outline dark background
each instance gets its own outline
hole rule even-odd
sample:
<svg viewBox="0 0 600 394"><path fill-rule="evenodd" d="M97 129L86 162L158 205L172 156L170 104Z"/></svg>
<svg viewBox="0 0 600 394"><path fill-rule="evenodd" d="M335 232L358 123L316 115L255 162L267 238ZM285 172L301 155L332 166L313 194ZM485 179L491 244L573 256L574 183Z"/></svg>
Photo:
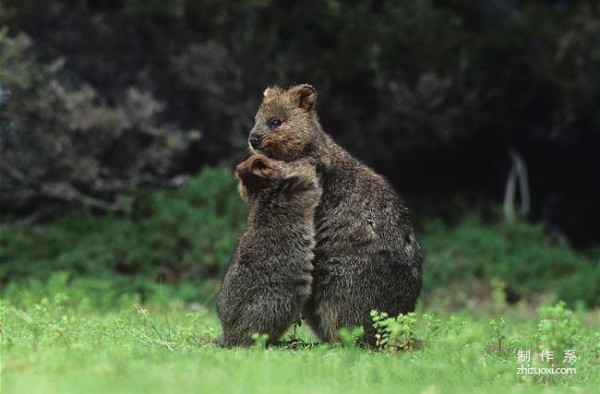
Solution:
<svg viewBox="0 0 600 394"><path fill-rule="evenodd" d="M247 155L246 139L265 86L310 83L319 91L318 110L325 130L352 153L388 177L408 202L418 228L431 217L451 224L477 207L483 214L500 210L512 166L511 151L526 164L530 209L520 209L518 190L513 201L516 214L541 225L548 236L573 249L594 249L600 240L600 5L595 1L456 0L386 1L150 0L84 1L3 0L0 9L2 29L0 45L0 211L3 222L28 226L52 222L74 207L88 207L94 215L123 215L135 204L140 191L176 187L208 166L231 166Z"/></svg>

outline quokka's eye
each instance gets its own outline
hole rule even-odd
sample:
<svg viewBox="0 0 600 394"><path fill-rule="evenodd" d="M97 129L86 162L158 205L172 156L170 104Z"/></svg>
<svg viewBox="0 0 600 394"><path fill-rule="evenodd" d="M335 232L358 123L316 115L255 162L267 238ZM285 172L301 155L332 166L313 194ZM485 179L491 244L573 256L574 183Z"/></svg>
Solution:
<svg viewBox="0 0 600 394"><path fill-rule="evenodd" d="M274 129L278 127L282 124L282 121L279 119L275 118L268 120L268 124L269 128Z"/></svg>

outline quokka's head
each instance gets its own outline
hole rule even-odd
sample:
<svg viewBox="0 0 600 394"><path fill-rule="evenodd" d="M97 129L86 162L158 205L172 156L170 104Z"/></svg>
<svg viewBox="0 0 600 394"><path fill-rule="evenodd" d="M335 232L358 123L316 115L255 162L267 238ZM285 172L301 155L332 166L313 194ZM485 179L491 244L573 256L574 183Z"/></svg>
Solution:
<svg viewBox="0 0 600 394"><path fill-rule="evenodd" d="M294 86L286 90L276 87L268 87L263 94L263 99L255 118L255 124L250 133L248 141L251 150L275 159L286 161L292 161L309 156L317 139L320 128L315 108L317 93L311 85L303 84Z"/></svg>

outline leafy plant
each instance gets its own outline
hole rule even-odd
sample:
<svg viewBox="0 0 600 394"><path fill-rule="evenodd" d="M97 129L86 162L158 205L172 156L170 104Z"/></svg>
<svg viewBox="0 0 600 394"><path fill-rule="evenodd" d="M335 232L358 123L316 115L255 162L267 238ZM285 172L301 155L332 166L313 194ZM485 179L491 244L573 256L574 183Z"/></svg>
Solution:
<svg viewBox="0 0 600 394"><path fill-rule="evenodd" d="M414 313L400 314L395 317L390 317L386 312L371 311L373 326L376 330L376 345L382 350L386 350L396 352L410 350L414 348L416 342L414 334L415 325L417 321Z"/></svg>
<svg viewBox="0 0 600 394"><path fill-rule="evenodd" d="M506 338L504 333L504 329L506 324L504 318L500 318L498 322L494 319L490 319L489 323L493 330L493 333L490 337L491 344L489 347L490 349L494 349L498 357L503 358L507 350L503 348Z"/></svg>
<svg viewBox="0 0 600 394"><path fill-rule="evenodd" d="M340 329L338 333L341 343L345 346L355 346L359 344L361 340L364 336L364 329L361 327L354 327L350 329L345 328Z"/></svg>
<svg viewBox="0 0 600 394"><path fill-rule="evenodd" d="M576 350L581 343L581 333L582 325L575 316L573 311L567 308L565 302L561 301L554 305L543 305L539 308L538 312L541 318L535 336L537 342L537 346L540 351L552 351L558 354L562 353L566 350Z"/></svg>

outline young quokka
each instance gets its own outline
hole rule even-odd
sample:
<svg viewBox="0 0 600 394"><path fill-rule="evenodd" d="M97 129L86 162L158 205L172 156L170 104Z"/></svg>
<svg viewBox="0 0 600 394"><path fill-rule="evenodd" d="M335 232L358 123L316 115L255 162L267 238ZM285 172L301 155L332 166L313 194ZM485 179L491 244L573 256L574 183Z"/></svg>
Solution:
<svg viewBox="0 0 600 394"><path fill-rule="evenodd" d="M310 295L312 279L311 275L315 234L314 225L314 211L320 200L321 190L314 166L308 160L286 163L271 159L259 154L252 156L237 166L236 171L241 197L251 206L246 227L233 254L217 300L217 312L223 328L222 346L247 346L253 343L251 336L255 333L269 335L268 344L277 341L290 325L299 318L304 304Z"/></svg>

